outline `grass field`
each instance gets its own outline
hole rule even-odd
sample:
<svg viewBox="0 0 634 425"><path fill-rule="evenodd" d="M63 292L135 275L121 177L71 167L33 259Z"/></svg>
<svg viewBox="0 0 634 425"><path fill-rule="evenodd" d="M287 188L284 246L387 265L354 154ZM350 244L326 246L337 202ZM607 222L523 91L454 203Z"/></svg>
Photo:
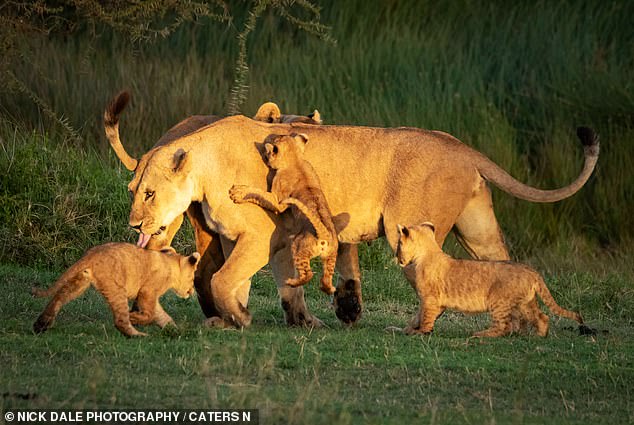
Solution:
<svg viewBox="0 0 634 425"><path fill-rule="evenodd" d="M415 311L416 300L394 265L385 269L364 271L366 309L361 324L351 329L344 328L334 316L327 299L319 294L315 285L309 289L309 305L328 325L327 329L286 329L270 275L264 270L255 278L250 307L254 315L254 325L243 332L210 330L200 326L202 315L195 301L166 296L164 305L180 326L171 330L148 329L152 336L142 340L127 340L115 330L106 303L93 291L65 308L53 328L43 336L31 335L30 326L45 303L28 296L33 283L47 285L57 276L51 273L13 266L0 267L5 287L0 305L4 316L0 332L3 408L258 408L264 423L589 423L628 423L634 419L632 385L634 378L634 343L630 318L634 305L632 283L613 277L598 281L583 273L549 277L548 281L561 305L582 309L590 324L601 331L596 337L579 337L571 322L553 320L550 337L518 336L493 340L469 339L470 333L487 325L487 318L445 314L439 321L433 337L410 337L383 330L388 325L403 326Z"/></svg>
<svg viewBox="0 0 634 425"><path fill-rule="evenodd" d="M455 1L323 1L322 20L332 26L337 45L322 42L265 13L249 41L250 87L243 111L250 116L263 101L274 100L287 112L307 113L318 107L327 122L385 126L406 125L448 131L491 157L520 180L546 189L570 183L581 167L581 150L573 134L577 125L593 126L601 135L601 156L593 177L577 196L553 205L530 204L494 190L494 205L513 257L543 271L558 303L580 311L598 334L593 337L579 337L569 321L552 318L549 338L517 336L495 340L470 339L471 333L488 325L488 317L445 313L431 337L410 337L384 330L389 326L404 326L417 308L416 298L382 241L360 246L365 306L362 320L352 328L343 327L313 282L307 293L309 308L328 325L323 329L286 328L271 274L266 268L255 276L250 302L255 324L243 332L210 330L201 326L203 316L196 301L166 295L164 305L179 325L178 329L147 328L150 338L128 341L115 330L106 304L93 290L64 309L48 334L33 336L30 326L46 304L29 296L32 285L48 286L89 247L107 241L132 241L136 235L127 227L129 174L113 157L102 134L101 116L108 99L121 88L131 88L134 98L121 123L122 139L133 154L144 153L167 128L190 114L226 113L236 53L235 28L210 24L191 26L156 44L133 45L105 30L96 40L80 32L77 36L25 39L25 47L36 53L11 68L31 91L44 100L82 136L82 141L72 140L25 95L0 91L0 380L0 411L13 408L260 408L261 423L299 424L414 423L632 423L634 419L634 274L631 244L634 239L634 120L634 2L577 1L520 3ZM174 243L179 252L192 252L192 231L185 227ZM444 248L455 255L465 256L452 237Z"/></svg>

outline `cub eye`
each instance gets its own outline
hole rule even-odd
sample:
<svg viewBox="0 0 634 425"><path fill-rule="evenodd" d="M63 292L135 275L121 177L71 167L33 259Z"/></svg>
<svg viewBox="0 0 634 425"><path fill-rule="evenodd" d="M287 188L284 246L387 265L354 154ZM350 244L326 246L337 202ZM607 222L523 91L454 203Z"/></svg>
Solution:
<svg viewBox="0 0 634 425"><path fill-rule="evenodd" d="M145 200L147 200L153 197L155 193L154 191L146 191L145 194Z"/></svg>

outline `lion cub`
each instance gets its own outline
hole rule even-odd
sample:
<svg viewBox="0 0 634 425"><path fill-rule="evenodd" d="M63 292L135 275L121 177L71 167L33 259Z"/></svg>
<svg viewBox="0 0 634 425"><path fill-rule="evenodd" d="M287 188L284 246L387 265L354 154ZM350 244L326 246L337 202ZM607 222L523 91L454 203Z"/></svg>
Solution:
<svg viewBox="0 0 634 425"><path fill-rule="evenodd" d="M237 203L251 202L273 212L281 214L291 207L291 213L283 216L286 228L291 236L293 261L296 269L296 277L288 279L286 283L294 287L306 284L314 276L310 266L310 261L313 257L320 256L323 262L324 268L320 289L331 296L335 291L332 281L336 261L338 245L337 235L331 214L317 175L311 164L304 159L304 149L308 139L306 135L300 134L269 136L265 142L265 161L270 168L275 171L270 192L235 184L229 191L231 199Z"/></svg>
<svg viewBox="0 0 634 425"><path fill-rule="evenodd" d="M65 304L81 295L91 284L103 295L110 306L117 329L128 337L147 335L136 330L131 324L145 325L154 322L162 327L174 321L160 306L159 297L172 288L179 297L186 298L194 292L193 279L200 257L197 252L188 257L179 255L172 248L161 251L146 250L127 243L108 243L90 249L58 279L54 286L46 290L32 288L33 296L42 297L54 296L32 327L37 334L46 331L53 323L59 311ZM128 300L136 298L139 311L129 312Z"/></svg>
<svg viewBox="0 0 634 425"><path fill-rule="evenodd" d="M319 111L315 109L311 114L305 116L299 115L281 114L281 111L277 104L270 102L266 102L260 106L253 119L259 121L271 123L300 123L318 125L322 124L322 120Z"/></svg>
<svg viewBox="0 0 634 425"><path fill-rule="evenodd" d="M493 325L489 329L473 334L479 337L495 337L508 334L512 331L511 320L511 312L516 309L527 321L533 325L540 336L547 336L549 319L540 309L537 302L536 293L554 314L577 321L583 327L583 320L579 313L563 309L555 302L542 277L528 266L512 262L465 260L458 260L446 255L436 243L433 224L429 223L410 227L398 226L399 238L397 249L398 260L401 266L406 266L412 262L415 266L416 279L415 288L421 303L421 308L414 322L405 330L409 333L430 333L438 316L447 308L469 313L491 312Z"/></svg>

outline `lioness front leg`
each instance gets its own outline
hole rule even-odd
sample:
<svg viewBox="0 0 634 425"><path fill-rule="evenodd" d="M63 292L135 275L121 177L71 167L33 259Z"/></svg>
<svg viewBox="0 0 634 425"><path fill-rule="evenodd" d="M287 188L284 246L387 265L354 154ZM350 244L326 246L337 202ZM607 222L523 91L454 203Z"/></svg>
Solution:
<svg viewBox="0 0 634 425"><path fill-rule="evenodd" d="M258 189L242 185L234 185L229 191L230 198L236 203L247 203L247 202L255 204L265 209L278 214L283 212L290 206L286 204L281 204L275 194Z"/></svg>
<svg viewBox="0 0 634 425"><path fill-rule="evenodd" d="M244 233L239 236L229 256L219 271L214 274L210 282L213 298L223 320L230 323L239 328L249 326L252 318L245 304L241 301L244 297L244 286L249 284L250 278L268 262L270 249L270 236L266 238L266 232L259 232L253 231L248 233Z"/></svg>

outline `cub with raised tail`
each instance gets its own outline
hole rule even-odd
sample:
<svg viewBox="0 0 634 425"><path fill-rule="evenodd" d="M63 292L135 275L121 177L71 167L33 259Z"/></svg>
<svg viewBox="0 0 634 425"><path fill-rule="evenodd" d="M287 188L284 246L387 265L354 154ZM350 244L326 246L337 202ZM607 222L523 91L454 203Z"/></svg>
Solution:
<svg viewBox="0 0 634 425"><path fill-rule="evenodd" d="M300 134L291 135L272 135L267 138L264 145L264 157L268 167L275 171L271 186L271 193L241 185L234 185L229 192L231 199L236 203L250 202L275 213L282 214L290 207L291 211L283 216L285 225L291 238L291 245L294 265L296 270L296 276L287 280L287 284L294 287L306 284L313 276L309 261L316 256L321 256L324 271L321 280L320 290L331 296L335 291L332 281L334 273L338 247L337 234L330 210L322 190L318 175L310 163L304 159L304 149L308 139L306 135Z"/></svg>
<svg viewBox="0 0 634 425"><path fill-rule="evenodd" d="M424 223L420 225L409 227L398 225L399 240L397 247L397 257L400 265L404 267L411 265L415 267L415 288L421 304L417 315L406 331L411 334L432 332L437 317L447 308L469 313L491 312L493 322L489 329L475 333L479 337L497 337L512 333L511 314L514 310L519 312L527 322L534 326L538 335L546 337L549 327L549 318L539 308L536 296L537 294L552 313L578 322L580 333L588 333L580 313L564 309L557 304L539 273L525 265L508 261L457 260L444 253L436 242L433 223Z"/></svg>
<svg viewBox="0 0 634 425"><path fill-rule="evenodd" d="M32 292L35 297L53 297L32 327L36 333L44 332L51 326L63 305L78 297L92 284L104 297L110 306L116 328L128 337L147 335L134 328L133 324L146 325L153 322L162 327L173 321L160 305L159 298L171 288L179 297L186 298L194 293L194 274L201 256L197 252L189 256L181 256L170 248L160 251L146 250L127 243L107 243L90 249L58 279L54 285L46 290L33 288ZM128 300L136 298L139 311L129 312Z"/></svg>

